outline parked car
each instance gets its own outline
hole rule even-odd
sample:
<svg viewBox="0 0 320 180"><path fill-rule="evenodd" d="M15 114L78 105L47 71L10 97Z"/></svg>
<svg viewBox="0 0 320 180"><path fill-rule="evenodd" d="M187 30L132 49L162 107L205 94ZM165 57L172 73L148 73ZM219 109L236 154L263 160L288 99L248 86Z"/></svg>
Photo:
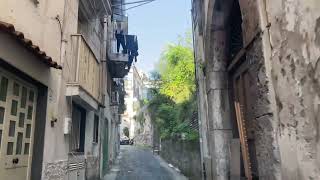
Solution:
<svg viewBox="0 0 320 180"><path fill-rule="evenodd" d="M128 137L124 136L125 137L120 138L120 145L129 145L130 143L130 139Z"/></svg>
<svg viewBox="0 0 320 180"><path fill-rule="evenodd" d="M133 145L134 144L134 140L132 139L129 140L129 145Z"/></svg>

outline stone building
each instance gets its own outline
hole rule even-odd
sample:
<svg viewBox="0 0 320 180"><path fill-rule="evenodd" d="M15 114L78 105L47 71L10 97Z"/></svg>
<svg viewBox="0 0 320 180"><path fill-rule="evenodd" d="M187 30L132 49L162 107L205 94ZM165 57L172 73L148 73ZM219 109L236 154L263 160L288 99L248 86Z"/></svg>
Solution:
<svg viewBox="0 0 320 180"><path fill-rule="evenodd" d="M129 134L130 138L135 138L142 132L144 127L139 123L136 119L141 110L147 108L143 108L143 102L148 98L148 94L147 87L149 82L147 76L134 65L133 65L130 71L126 77L125 78L125 93L126 91L125 101L126 109L124 113L123 118L121 125L121 133L123 137L124 133L123 135L123 130L126 126L129 130Z"/></svg>
<svg viewBox="0 0 320 180"><path fill-rule="evenodd" d="M200 137L204 179L238 179L243 176L249 179L264 179L268 180L277 179L289 180L320 179L319 163L320 147L319 139L320 103L320 0L302 0L298 1L286 0L252 0L192 0L192 12L199 114Z"/></svg>
<svg viewBox="0 0 320 180"><path fill-rule="evenodd" d="M53 1L45 0L1 0L0 5L0 179L29 180L76 180L94 180L102 178L114 160L119 150L119 128L124 100L121 80L128 72L128 53L116 53L116 45L115 30L120 28L125 36L128 32L128 19L124 14L124 10L118 7L123 5L121 0L57 0Z"/></svg>

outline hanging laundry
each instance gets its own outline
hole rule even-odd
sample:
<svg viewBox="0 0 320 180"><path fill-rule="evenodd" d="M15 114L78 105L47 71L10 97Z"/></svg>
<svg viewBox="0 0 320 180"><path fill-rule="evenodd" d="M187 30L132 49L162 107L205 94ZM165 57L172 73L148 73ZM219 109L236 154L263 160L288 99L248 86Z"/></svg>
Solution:
<svg viewBox="0 0 320 180"><path fill-rule="evenodd" d="M116 30L115 35L117 42L117 53L119 53L120 49L120 44L122 47L124 55L126 52L127 54L127 49L125 41L125 37L123 33L123 30Z"/></svg>
<svg viewBox="0 0 320 180"><path fill-rule="evenodd" d="M134 57L136 63L137 61L137 56L139 55L138 50L138 43L137 36L133 35L127 35L125 36L127 51L128 49L129 59L129 64L131 60L131 64L133 60Z"/></svg>

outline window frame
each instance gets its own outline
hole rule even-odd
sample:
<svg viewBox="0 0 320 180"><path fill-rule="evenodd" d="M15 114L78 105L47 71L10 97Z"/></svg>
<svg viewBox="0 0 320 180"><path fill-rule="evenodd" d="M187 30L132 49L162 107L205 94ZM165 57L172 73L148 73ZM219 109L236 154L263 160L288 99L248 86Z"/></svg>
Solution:
<svg viewBox="0 0 320 180"><path fill-rule="evenodd" d="M98 143L99 141L99 119L100 119L98 115L95 114L94 116L94 120L93 133L93 143Z"/></svg>
<svg viewBox="0 0 320 180"><path fill-rule="evenodd" d="M70 137L70 146L69 152L84 153L85 149L85 145L86 127L86 110L79 106L73 103L72 110L73 111L77 110L80 116L80 119L77 120L80 121L81 122L75 122L78 121L72 117L72 125ZM77 125L80 126L76 129L72 128ZM72 116L76 115L74 113L76 112L72 112ZM78 133L73 132L75 129Z"/></svg>

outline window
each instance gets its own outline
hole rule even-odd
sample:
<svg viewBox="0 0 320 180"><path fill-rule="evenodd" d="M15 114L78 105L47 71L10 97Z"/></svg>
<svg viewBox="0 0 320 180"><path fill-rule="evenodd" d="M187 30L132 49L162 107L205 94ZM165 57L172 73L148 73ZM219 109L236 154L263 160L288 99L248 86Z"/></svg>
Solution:
<svg viewBox="0 0 320 180"><path fill-rule="evenodd" d="M2 107L0 107L0 124L3 124L4 118L5 109Z"/></svg>
<svg viewBox="0 0 320 180"><path fill-rule="evenodd" d="M95 116L94 119L94 129L93 134L94 132L93 137L93 141L94 143L98 143L99 131L99 118L96 114Z"/></svg>
<svg viewBox="0 0 320 180"><path fill-rule="evenodd" d="M27 124L26 127L26 133L25 138L30 138L31 136L31 124Z"/></svg>
<svg viewBox="0 0 320 180"><path fill-rule="evenodd" d="M19 155L21 154L22 150L22 145L23 137L23 133L18 132L17 141L16 150L16 154Z"/></svg>
<svg viewBox="0 0 320 180"><path fill-rule="evenodd" d="M20 106L21 108L25 108L26 107L27 97L27 88L26 87L22 87L22 91L21 102Z"/></svg>
<svg viewBox="0 0 320 180"><path fill-rule="evenodd" d="M12 142L8 142L7 147L7 155L13 155L13 149L14 143Z"/></svg>
<svg viewBox="0 0 320 180"><path fill-rule="evenodd" d="M15 128L16 122L14 121L10 121L9 128L9 135L8 133L9 137L14 137L15 135Z"/></svg>
<svg viewBox="0 0 320 180"><path fill-rule="evenodd" d="M85 110L80 107L76 105L73 105L72 114L72 124L71 128L70 147L70 151L75 152L84 152L85 134L85 129L86 115Z"/></svg>
<svg viewBox="0 0 320 180"><path fill-rule="evenodd" d="M19 127L23 128L24 126L24 124L25 114L20 112L19 119Z"/></svg>
<svg viewBox="0 0 320 180"><path fill-rule="evenodd" d="M29 95L29 101L32 102L34 101L34 92L30 90Z"/></svg>
<svg viewBox="0 0 320 180"><path fill-rule="evenodd" d="M16 116L17 115L18 101L14 100L12 100L11 109L11 115Z"/></svg>
<svg viewBox="0 0 320 180"><path fill-rule="evenodd" d="M4 77L2 77L0 85L0 100L2 101L6 101L7 94L8 84L8 79Z"/></svg>
<svg viewBox="0 0 320 180"><path fill-rule="evenodd" d="M25 143L24 151L24 155L25 155L29 154L30 144L29 143Z"/></svg>
<svg viewBox="0 0 320 180"><path fill-rule="evenodd" d="M19 96L20 86L20 85L15 82L13 85L13 95L18 96Z"/></svg>
<svg viewBox="0 0 320 180"><path fill-rule="evenodd" d="M32 106L28 106L27 117L27 119L31 120L32 119L33 107Z"/></svg>

